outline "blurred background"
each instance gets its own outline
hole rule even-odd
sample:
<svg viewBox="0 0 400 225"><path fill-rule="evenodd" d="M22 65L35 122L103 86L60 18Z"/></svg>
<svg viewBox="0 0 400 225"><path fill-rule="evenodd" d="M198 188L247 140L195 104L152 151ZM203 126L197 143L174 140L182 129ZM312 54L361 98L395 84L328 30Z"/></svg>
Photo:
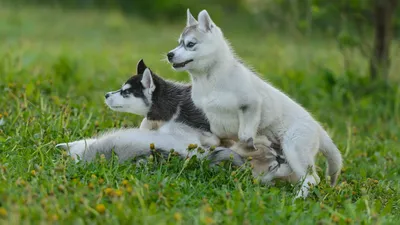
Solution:
<svg viewBox="0 0 400 225"><path fill-rule="evenodd" d="M281 59L286 68L307 70L316 67L339 73L353 72L363 76L387 79L391 77L398 79L395 71L399 71L398 56L398 45L395 41L400 35L400 11L396 0L340 0L336 1L320 0L152 0L1 0L1 35L5 45L10 44L9 40L15 41L15 35L19 37L18 41L29 41L34 37L44 40L57 40L70 39L74 40L85 39L92 44L108 38L121 39L125 37L137 42L147 42L149 38L161 43L158 50L140 51L140 55L159 53L173 47L168 41L179 36L180 29L184 25L186 8L190 8L195 16L201 9L207 9L216 23L220 25L230 39L244 39L249 46L238 51L252 52L249 57L257 58L261 57L274 62L269 67L271 72L276 70L281 66L274 61ZM258 55L257 51L252 51L253 45L257 49L261 46L266 46L262 54ZM114 43L110 40L105 47L112 47ZM310 44L314 51L309 51Z"/></svg>
<svg viewBox="0 0 400 225"><path fill-rule="evenodd" d="M156 72L167 78L185 81L190 81L186 73L173 71L165 59L166 53L177 45L177 40L186 23L186 9L190 8L193 15L197 15L202 9L207 9L216 24L220 26L240 57L268 80L315 113L317 118L329 124L339 119L338 130L346 129L347 121L358 121L362 127L378 118L388 122L398 133L399 111L399 99L400 44L400 8L395 0L187 0L67 0L0 0L0 90L10 91L18 97L28 99L33 105L45 100L60 108L66 105L82 110L86 107L94 107L96 121L104 121L103 116L120 117L121 123L113 121L113 126L138 123L123 115L108 111L102 102L104 92L117 89L134 72L137 61L142 58ZM6 103L0 101L0 108L6 108Z"/></svg>

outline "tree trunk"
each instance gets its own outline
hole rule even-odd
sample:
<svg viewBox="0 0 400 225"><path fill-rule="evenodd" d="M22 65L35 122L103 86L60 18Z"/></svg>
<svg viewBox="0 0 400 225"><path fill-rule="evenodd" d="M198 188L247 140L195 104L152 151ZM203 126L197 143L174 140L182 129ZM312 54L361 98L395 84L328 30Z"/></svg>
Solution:
<svg viewBox="0 0 400 225"><path fill-rule="evenodd" d="M372 79L377 79L379 78L387 80L389 75L390 61L390 46L392 38L393 18L397 4L397 0L375 0L374 9L374 18L375 36L373 49L373 53L370 60L370 75Z"/></svg>

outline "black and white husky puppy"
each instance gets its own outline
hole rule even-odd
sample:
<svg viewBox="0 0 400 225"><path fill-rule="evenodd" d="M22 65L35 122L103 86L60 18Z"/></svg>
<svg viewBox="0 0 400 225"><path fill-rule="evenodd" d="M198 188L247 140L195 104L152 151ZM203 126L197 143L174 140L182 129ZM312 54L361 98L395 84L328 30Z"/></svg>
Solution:
<svg viewBox="0 0 400 225"><path fill-rule="evenodd" d="M105 101L109 108L115 111L132 113L145 117L141 124L140 128L122 129L118 129L107 132L97 137L66 143L59 144L55 146L69 151L70 155L77 160L90 161L94 159L97 154L104 154L106 158L110 158L113 150L121 162L139 157L151 155L150 144L154 143L156 150L164 155L168 155L171 149L178 153L181 157L189 157L196 155L200 158L208 158L212 163L216 163L226 160L233 160L233 165L242 165L244 161L241 156L228 148L218 147L213 152L188 151L188 145L194 144L205 149L211 146L218 146L220 143L220 139L210 132L210 126L205 116L201 110L194 105L191 99L191 85L177 83L165 80L155 74L140 60L137 65L137 75L133 76L125 82L120 90L109 92L105 95Z"/></svg>

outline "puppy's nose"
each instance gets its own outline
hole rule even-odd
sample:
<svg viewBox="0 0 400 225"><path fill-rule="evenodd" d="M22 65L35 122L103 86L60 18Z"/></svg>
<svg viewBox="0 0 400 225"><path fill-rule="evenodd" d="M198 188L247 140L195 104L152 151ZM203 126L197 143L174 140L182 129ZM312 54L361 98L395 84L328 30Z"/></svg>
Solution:
<svg viewBox="0 0 400 225"><path fill-rule="evenodd" d="M110 93L106 93L105 96L106 99L112 95Z"/></svg>
<svg viewBox="0 0 400 225"><path fill-rule="evenodd" d="M173 52L169 52L167 55L169 61L171 61L173 59L174 55L174 53Z"/></svg>

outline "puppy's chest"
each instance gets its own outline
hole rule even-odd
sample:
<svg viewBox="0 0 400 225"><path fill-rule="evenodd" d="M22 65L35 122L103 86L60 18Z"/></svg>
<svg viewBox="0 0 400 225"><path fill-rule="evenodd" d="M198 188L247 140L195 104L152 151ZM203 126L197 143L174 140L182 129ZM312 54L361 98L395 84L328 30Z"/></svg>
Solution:
<svg viewBox="0 0 400 225"><path fill-rule="evenodd" d="M230 93L218 91L205 92L199 89L198 92L193 92L192 98L196 106L202 109L205 113L208 120L210 124L211 131L215 134L220 137L236 137L238 133L239 125L238 113L239 111L239 105L236 96Z"/></svg>

